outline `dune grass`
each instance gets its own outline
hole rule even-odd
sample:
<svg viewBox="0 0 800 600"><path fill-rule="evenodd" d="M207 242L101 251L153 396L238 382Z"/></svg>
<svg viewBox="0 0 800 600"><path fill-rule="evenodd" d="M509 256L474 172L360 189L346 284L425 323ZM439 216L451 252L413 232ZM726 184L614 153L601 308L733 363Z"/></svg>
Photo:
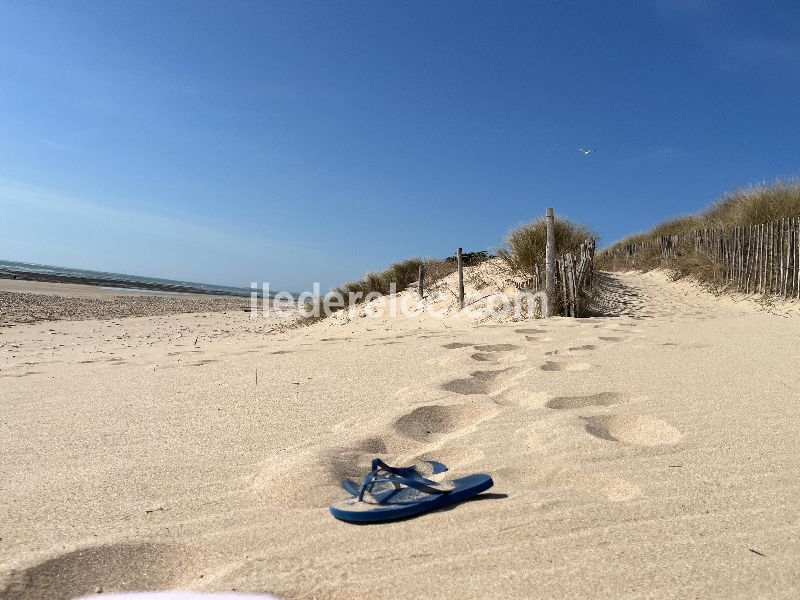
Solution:
<svg viewBox="0 0 800 600"><path fill-rule="evenodd" d="M542 269L545 263L546 239L546 218L542 217L522 224L510 230L505 237L505 247L499 250L498 254L513 270L526 275L532 274L535 264L539 264ZM569 220L556 218L554 222L555 244L556 256L568 253L578 254L581 245L588 239L597 239L597 234L588 226Z"/></svg>
<svg viewBox="0 0 800 600"><path fill-rule="evenodd" d="M800 181L779 181L772 185L766 185L744 188L723 196L709 208L701 214L708 227L725 227L755 225L766 223L782 218L800 217Z"/></svg>
<svg viewBox="0 0 800 600"><path fill-rule="evenodd" d="M677 217L661 223L646 232L627 237L604 249L598 255L598 268L605 270L624 270L632 267L628 260L621 260L615 252L629 244L647 241L656 242L636 253L634 268L646 270L662 266L658 239L663 236L687 234L699 229L728 228L765 224L781 218L792 218L800 216L800 180L780 180L770 185L764 184L746 187L724 194L707 208L696 214ZM676 277L692 276L702 281L710 281L718 270L709 257L695 254L688 246L669 265Z"/></svg>
<svg viewBox="0 0 800 600"><path fill-rule="evenodd" d="M351 294L365 296L371 293L386 295L390 293L394 283L394 289L398 291L404 290L412 283L418 280L419 267L424 261L419 258L414 257L391 265L383 271L367 273L360 281L349 282L334 290L340 292L346 297Z"/></svg>
<svg viewBox="0 0 800 600"><path fill-rule="evenodd" d="M344 284L331 290L330 294L337 295L343 299L343 304L329 303L327 309L323 308L323 299L307 302L305 308L306 315L297 320L298 325L309 325L324 318L333 312L375 297L389 295L392 291L399 292L406 290L410 286L418 281L420 264L425 266L424 285L426 290L433 289L436 283L458 270L454 256L445 259L413 257L391 265L383 271L367 273L362 279ZM470 266L477 264L490 257L486 251L465 253L465 265Z"/></svg>
<svg viewBox="0 0 800 600"><path fill-rule="evenodd" d="M330 292L345 300L341 305L328 305L327 309L323 309L324 299L307 303L305 310L308 315L297 320L299 325L309 325L336 311L375 297L403 291L418 281L420 264L425 266L424 288L428 291L435 289L438 282L457 271L457 264L454 256L443 259L413 257L393 264L383 271L367 273L362 279L346 283ZM544 268L546 239L546 218L540 218L520 225L509 231L505 238L505 246L498 251L497 255L504 260L511 269L525 275L531 275L535 263ZM568 220L555 218L555 240L556 254L578 253L581 245L588 239L597 237L594 231L585 225ZM474 266L494 257L486 250L462 253L465 266Z"/></svg>

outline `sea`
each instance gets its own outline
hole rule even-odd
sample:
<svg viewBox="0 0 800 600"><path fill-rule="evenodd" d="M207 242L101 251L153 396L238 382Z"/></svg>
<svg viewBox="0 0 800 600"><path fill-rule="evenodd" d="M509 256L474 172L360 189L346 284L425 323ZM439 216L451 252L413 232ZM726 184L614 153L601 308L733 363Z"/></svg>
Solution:
<svg viewBox="0 0 800 600"><path fill-rule="evenodd" d="M5 260L0 260L0 278L12 278L37 281L44 281L93 285L105 288L146 291L192 293L249 297L253 290L249 287L244 288L185 281L156 278L49 265Z"/></svg>

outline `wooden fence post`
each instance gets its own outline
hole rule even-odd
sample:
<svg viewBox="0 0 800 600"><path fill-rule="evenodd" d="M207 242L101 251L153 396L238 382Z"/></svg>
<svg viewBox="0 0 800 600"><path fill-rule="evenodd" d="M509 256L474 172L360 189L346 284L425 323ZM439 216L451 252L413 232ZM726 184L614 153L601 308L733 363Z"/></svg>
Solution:
<svg viewBox="0 0 800 600"><path fill-rule="evenodd" d="M576 283L576 274L574 257L571 253L565 256L567 268L567 278L569 301L569 316L574 317L578 317L578 291Z"/></svg>
<svg viewBox="0 0 800 600"><path fill-rule="evenodd" d="M554 213L553 208L546 208L546 230L545 275L545 288L548 299L548 314L542 316L549 317L549 306L553 299L555 288L555 244L554 221Z"/></svg>
<svg viewBox="0 0 800 600"><path fill-rule="evenodd" d="M420 300L423 298L424 284L424 271L425 273L424 263L419 264L418 288L418 292Z"/></svg>
<svg viewBox="0 0 800 600"><path fill-rule="evenodd" d="M458 280L458 293L459 309L464 309L464 293L463 270L463 265L462 248L458 248L456 256L457 256Z"/></svg>
<svg viewBox="0 0 800 600"><path fill-rule="evenodd" d="M795 297L800 298L800 218L796 218L795 229L796 263L795 282L796 292Z"/></svg>
<svg viewBox="0 0 800 600"><path fill-rule="evenodd" d="M556 264L561 283L562 309L564 316L569 316L569 305L567 285L566 266L566 262L564 257L555 262Z"/></svg>

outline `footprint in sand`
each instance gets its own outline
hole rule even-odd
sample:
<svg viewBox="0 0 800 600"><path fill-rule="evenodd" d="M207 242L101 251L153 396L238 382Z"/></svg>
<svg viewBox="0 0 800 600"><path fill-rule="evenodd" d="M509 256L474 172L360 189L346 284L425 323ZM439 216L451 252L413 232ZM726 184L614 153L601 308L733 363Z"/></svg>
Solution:
<svg viewBox="0 0 800 600"><path fill-rule="evenodd" d="M453 343L444 344L442 347L449 350L456 349L473 346L474 345L470 343L452 342Z"/></svg>
<svg viewBox="0 0 800 600"><path fill-rule="evenodd" d="M481 362L487 362L492 360L488 355L481 353L475 353L470 356L471 359Z"/></svg>
<svg viewBox="0 0 800 600"><path fill-rule="evenodd" d="M474 395L489 394L500 390L502 386L497 380L501 374L505 373L508 369L492 370L475 371L467 378L456 379L446 382L441 386L443 390L465 395Z"/></svg>
<svg viewBox="0 0 800 600"><path fill-rule="evenodd" d="M555 372L572 372L583 371L591 369L594 365L587 363L561 363L552 361L548 361L539 368L544 371Z"/></svg>
<svg viewBox="0 0 800 600"><path fill-rule="evenodd" d="M391 454L406 453L415 449L416 445L412 443L406 438L386 428L383 433L367 437L357 442L347 450L366 456L380 454Z"/></svg>
<svg viewBox="0 0 800 600"><path fill-rule="evenodd" d="M515 329L515 333L532 335L548 333L548 331L544 329L523 328L521 329Z"/></svg>
<svg viewBox="0 0 800 600"><path fill-rule="evenodd" d="M635 445L651 446L676 443L681 437L681 433L675 428L666 422L657 418L641 415L600 415L602 416L584 417L586 422L585 430L592 435L601 439Z"/></svg>
<svg viewBox="0 0 800 600"><path fill-rule="evenodd" d="M607 336L599 336L598 339L602 341L609 342L619 342L624 341L628 338L621 337Z"/></svg>
<svg viewBox="0 0 800 600"><path fill-rule="evenodd" d="M591 406L609 406L630 400L624 395L612 392L603 392L597 394L581 396L563 396L554 398L547 402L545 406L552 409L568 409L583 408Z"/></svg>
<svg viewBox="0 0 800 600"><path fill-rule="evenodd" d="M474 425L493 416L499 411L493 404L475 403L448 405L428 405L417 408L396 420L393 427L402 435L418 441L430 441L440 435L454 433Z"/></svg>
<svg viewBox="0 0 800 600"><path fill-rule="evenodd" d="M378 434L363 439L350 446L330 446L320 445L298 451L290 456L282 455L272 456L264 461L259 472L252 481L251 489L258 494L260 500L268 504L290 505L301 508L321 508L340 498L342 481L347 478L359 480L369 469L370 461L378 455L417 453L423 449L418 441L381 427ZM298 483L297 473L303 473L303 483Z"/></svg>

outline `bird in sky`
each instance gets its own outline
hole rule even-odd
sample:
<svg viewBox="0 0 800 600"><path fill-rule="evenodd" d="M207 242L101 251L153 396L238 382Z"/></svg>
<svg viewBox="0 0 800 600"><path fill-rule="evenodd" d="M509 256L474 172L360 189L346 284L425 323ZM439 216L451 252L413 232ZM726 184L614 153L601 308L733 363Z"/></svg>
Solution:
<svg viewBox="0 0 800 600"><path fill-rule="evenodd" d="M584 148L579 148L579 152L580 152L585 156L586 156L598 150L595 148L586 149Z"/></svg>

